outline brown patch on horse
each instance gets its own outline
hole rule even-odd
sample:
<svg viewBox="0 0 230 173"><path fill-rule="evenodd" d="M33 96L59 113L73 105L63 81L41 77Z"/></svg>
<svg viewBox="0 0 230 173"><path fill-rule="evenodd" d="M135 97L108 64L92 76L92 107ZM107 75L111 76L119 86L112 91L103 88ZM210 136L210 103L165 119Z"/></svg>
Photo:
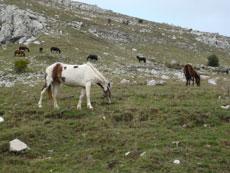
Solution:
<svg viewBox="0 0 230 173"><path fill-rule="evenodd" d="M53 81L56 82L61 83L61 79L60 81L62 74L62 68L61 64L56 64L56 65L53 70L52 75Z"/></svg>
<svg viewBox="0 0 230 173"><path fill-rule="evenodd" d="M74 68L78 68L78 66L74 66Z"/></svg>

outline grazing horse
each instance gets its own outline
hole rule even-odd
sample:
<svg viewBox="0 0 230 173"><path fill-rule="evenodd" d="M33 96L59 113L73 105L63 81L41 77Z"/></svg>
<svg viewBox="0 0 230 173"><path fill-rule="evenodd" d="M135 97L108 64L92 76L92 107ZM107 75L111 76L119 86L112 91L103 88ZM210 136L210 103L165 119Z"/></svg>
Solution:
<svg viewBox="0 0 230 173"><path fill-rule="evenodd" d="M60 53L61 53L61 50L59 48L55 47L51 47L50 49L51 53L54 51Z"/></svg>
<svg viewBox="0 0 230 173"><path fill-rule="evenodd" d="M25 51L30 52L29 48L25 46L21 46L20 45L19 50L21 50Z"/></svg>
<svg viewBox="0 0 230 173"><path fill-rule="evenodd" d="M95 55L90 55L87 57L87 61L90 59L97 61L98 59L99 58Z"/></svg>
<svg viewBox="0 0 230 173"><path fill-rule="evenodd" d="M49 97L53 98L54 104L54 108L59 108L58 104L56 99L59 87L61 83L66 84L64 85L75 87L79 86L81 87L81 91L78 104L76 109L81 109L82 98L83 98L86 92L87 100L87 106L89 109L93 109L90 99L90 93L91 85L96 84L100 86L104 92L104 97L107 97L109 105L110 103L111 105L111 95L110 84L100 72L90 63L85 64L81 65L73 65L65 64L58 62L53 64L46 68L45 83L45 84L41 91L40 98L38 105L40 107L42 107L42 101L43 95L46 91L47 89ZM53 93L51 90L51 84L53 87Z"/></svg>
<svg viewBox="0 0 230 173"><path fill-rule="evenodd" d="M23 56L25 56L25 53L24 52L20 50L16 50L14 53L14 56L18 55Z"/></svg>
<svg viewBox="0 0 230 173"><path fill-rule="evenodd" d="M145 57L141 57L137 56L137 59L140 61L138 62L144 61L142 62L146 63L146 58Z"/></svg>
<svg viewBox="0 0 230 173"><path fill-rule="evenodd" d="M39 49L40 54L41 53L43 52L43 48L41 46Z"/></svg>
<svg viewBox="0 0 230 173"><path fill-rule="evenodd" d="M227 68L223 68L218 70L218 75L220 73L224 73L229 74L229 69Z"/></svg>
<svg viewBox="0 0 230 173"><path fill-rule="evenodd" d="M188 64L184 66L184 72L186 79L186 85L190 85L190 80L191 80L193 81L193 85L194 85L194 77L197 85L198 86L200 86L200 77L193 68L190 64Z"/></svg>

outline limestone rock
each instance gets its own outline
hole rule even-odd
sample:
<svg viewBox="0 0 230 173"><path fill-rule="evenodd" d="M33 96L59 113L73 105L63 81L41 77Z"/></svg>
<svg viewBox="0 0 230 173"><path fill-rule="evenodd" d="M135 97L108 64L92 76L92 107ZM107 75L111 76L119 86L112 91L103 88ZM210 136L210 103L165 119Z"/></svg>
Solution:
<svg viewBox="0 0 230 173"><path fill-rule="evenodd" d="M0 123L4 122L4 118L2 117L0 117Z"/></svg>
<svg viewBox="0 0 230 173"><path fill-rule="evenodd" d="M24 151L29 149L29 147L27 146L28 145L18 139L13 139L15 140L10 141L10 151L15 152L19 152Z"/></svg>
<svg viewBox="0 0 230 173"><path fill-rule="evenodd" d="M13 5L8 5L8 6L0 4L0 44L6 44L18 42L22 43L27 39L33 36L37 36L37 34L45 28L47 24L46 23L46 19L42 16L29 10L25 11L18 8L17 6Z"/></svg>

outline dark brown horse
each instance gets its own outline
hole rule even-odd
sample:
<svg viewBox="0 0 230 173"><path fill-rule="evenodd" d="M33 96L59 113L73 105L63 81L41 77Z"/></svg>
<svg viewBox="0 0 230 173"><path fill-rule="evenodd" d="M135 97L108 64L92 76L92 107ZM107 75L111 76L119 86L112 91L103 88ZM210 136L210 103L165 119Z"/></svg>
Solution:
<svg viewBox="0 0 230 173"><path fill-rule="evenodd" d="M25 56L25 53L24 52L20 50L16 50L14 53L14 56L18 55L23 56Z"/></svg>
<svg viewBox="0 0 230 173"><path fill-rule="evenodd" d="M51 47L50 49L51 53L54 51L60 53L61 53L61 50L59 48L55 47Z"/></svg>
<svg viewBox="0 0 230 173"><path fill-rule="evenodd" d="M190 85L190 80L191 80L193 81L193 85L194 85L194 78L198 87L199 85L200 87L200 77L190 64L188 64L184 66L184 72L186 79L186 85Z"/></svg>
<svg viewBox="0 0 230 173"><path fill-rule="evenodd" d="M21 50L25 51L30 52L29 48L25 46L21 46L20 45L19 50Z"/></svg>
<svg viewBox="0 0 230 173"><path fill-rule="evenodd" d="M40 54L41 53L43 52L43 48L41 46L39 49Z"/></svg>

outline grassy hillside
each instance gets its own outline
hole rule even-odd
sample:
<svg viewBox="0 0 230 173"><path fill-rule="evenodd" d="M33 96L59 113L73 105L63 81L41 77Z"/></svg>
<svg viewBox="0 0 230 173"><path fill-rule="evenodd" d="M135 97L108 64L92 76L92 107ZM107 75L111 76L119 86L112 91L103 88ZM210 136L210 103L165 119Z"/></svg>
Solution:
<svg viewBox="0 0 230 173"><path fill-rule="evenodd" d="M94 12L77 8L70 9L54 2L55 6L45 6L38 2L52 3L47 0L19 0L15 1L5 0L3 4L16 5L22 9L28 9L44 15L47 19L48 28L37 36L40 45L32 43L28 45L30 52L26 52L26 58L31 62L25 74L17 74L14 70L14 61L25 57L13 57L14 50L18 49L19 43L0 47L0 77L5 80L16 81L13 87L0 87L0 114L5 120L0 126L0 172L125 172L230 172L230 150L229 127L230 113L229 109L222 109L221 106L230 104L229 76L206 71L199 74L208 75L207 79L201 79L201 87L194 86L186 87L184 82L174 77L174 73L182 73L183 64L191 62L194 66L207 63L207 56L214 53L219 57L221 66L230 65L230 51L198 42L190 30L185 30L179 27L147 21L141 24L134 18L110 12L102 13ZM91 99L94 110L87 110L85 98L81 110L76 110L80 89L62 86L58 95L59 110L53 109L53 102L45 95L42 108L38 108L37 104L43 83L45 67L57 61L68 63L79 64L86 62L86 57L90 54L95 54L99 56L99 62L92 62L112 83L112 100L113 104L109 105L102 98L102 90L96 86L92 87ZM22 153L13 153L9 151L9 142L16 138L24 142L30 147L29 151ZM162 75L169 75L165 85L159 86L147 86L146 81L163 79ZM173 59L180 63L179 70L171 70L166 67ZM147 64L140 64L135 57L140 53L147 58ZM62 54L50 53L50 47L57 46L62 50ZM69 23L84 22L80 30L72 28ZM217 79L217 85L210 85L208 79ZM121 78L130 80L129 84L120 84ZM130 24L126 25L122 23L122 19L130 20ZM44 53L39 53L39 47L44 47ZM174 160L180 160L180 164L173 164ZM108 25L108 18L112 19L112 23Z"/></svg>
<svg viewBox="0 0 230 173"><path fill-rule="evenodd" d="M38 85L33 88L23 85L18 85L11 89L1 88L0 92L1 96L0 100L1 104L0 112L6 121L0 125L0 145L0 166L1 172L116 172L211 172L229 172L230 159L229 154L229 110L225 110L219 107L229 102L229 94L218 86L225 85L223 80L220 85L213 87L204 82L201 87L185 87L183 83L170 82L165 86L159 86L151 87L139 82L135 85L128 85L115 83L113 87L113 104L109 105L101 99L102 91L95 86L92 91L92 99L93 111L87 110L85 100L81 111L76 110L79 91L75 88L62 87L58 99L61 110L53 110L52 101L45 97L43 108L39 109L37 103L40 90ZM8 151L9 141L17 138L27 143L31 150L21 154L12 153ZM181 160L179 165L174 164L173 160Z"/></svg>

